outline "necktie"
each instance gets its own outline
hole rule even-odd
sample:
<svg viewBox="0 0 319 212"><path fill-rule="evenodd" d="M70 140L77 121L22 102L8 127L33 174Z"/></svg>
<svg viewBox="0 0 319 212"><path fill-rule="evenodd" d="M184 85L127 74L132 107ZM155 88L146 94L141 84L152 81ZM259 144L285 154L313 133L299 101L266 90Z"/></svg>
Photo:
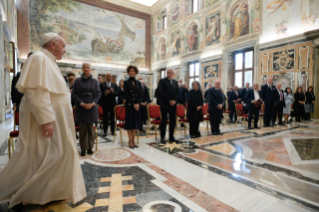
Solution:
<svg viewBox="0 0 319 212"><path fill-rule="evenodd" d="M236 93L236 96L238 96L237 90L235 93Z"/></svg>
<svg viewBox="0 0 319 212"><path fill-rule="evenodd" d="M108 88L112 87L111 86L111 83L108 83Z"/></svg>
<svg viewBox="0 0 319 212"><path fill-rule="evenodd" d="M280 101L283 101L283 98L281 90L279 90L280 96Z"/></svg>

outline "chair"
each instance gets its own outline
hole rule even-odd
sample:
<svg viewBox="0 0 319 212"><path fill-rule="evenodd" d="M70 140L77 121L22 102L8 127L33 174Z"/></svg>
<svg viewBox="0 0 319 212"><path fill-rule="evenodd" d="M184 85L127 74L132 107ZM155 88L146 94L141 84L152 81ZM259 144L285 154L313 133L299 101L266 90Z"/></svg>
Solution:
<svg viewBox="0 0 319 212"><path fill-rule="evenodd" d="M190 122L189 121L186 117L185 119L186 115L186 114L184 105L180 104L177 104L176 109L176 117L177 117L176 119L177 123L175 128L175 130L177 126L181 123L183 123L184 124L184 135L186 138L186 127L185 123L186 124Z"/></svg>
<svg viewBox="0 0 319 212"><path fill-rule="evenodd" d="M209 112L208 114L209 103L205 103L202 108L203 115L203 119L206 123L206 128L207 134L209 133L209 129L210 121Z"/></svg>
<svg viewBox="0 0 319 212"><path fill-rule="evenodd" d="M259 118L260 126L262 126L261 123L261 121L263 121L262 117L263 118L264 117L265 105L266 104L262 104L261 107L260 113L259 114Z"/></svg>
<svg viewBox="0 0 319 212"><path fill-rule="evenodd" d="M96 138L96 150L98 150L98 135L97 128L98 127L94 126L94 130ZM75 126L75 130L77 134L80 130L79 126ZM73 107L73 111L74 123L75 121L75 107Z"/></svg>
<svg viewBox="0 0 319 212"><path fill-rule="evenodd" d="M226 119L227 121L227 117L229 117L229 115L231 112L231 111L227 109L226 108L224 112L223 110L223 114L225 114L225 118L224 116L225 120L225 125L227 123Z"/></svg>
<svg viewBox="0 0 319 212"><path fill-rule="evenodd" d="M154 128L155 134L155 138L157 141L157 127L155 126L159 126L161 122L161 114L159 105L152 103L151 103L147 105L148 116L148 120L149 126L147 132L147 137L148 137L150 130L151 126L155 127ZM167 124L169 124L169 121L167 121Z"/></svg>
<svg viewBox="0 0 319 212"><path fill-rule="evenodd" d="M235 127L239 118L244 118L245 126L246 128L246 124L247 120L246 119L250 116L247 114L245 114L243 107L243 105L241 104L236 104L235 106L237 117L237 121L236 119L235 125Z"/></svg>
<svg viewBox="0 0 319 212"><path fill-rule="evenodd" d="M101 125L103 124L103 110L102 106L98 106L98 123L100 126L101 129Z"/></svg>
<svg viewBox="0 0 319 212"><path fill-rule="evenodd" d="M122 132L122 128L123 130L125 126L126 113L125 106L123 105L118 105L114 108L115 120L115 127L114 140L115 142L115 139L117 130L118 128L120 132L121 146L123 146ZM139 144L139 132L137 129L137 144ZM119 121L120 121L120 123L116 123Z"/></svg>
<svg viewBox="0 0 319 212"><path fill-rule="evenodd" d="M14 139L17 138L18 138L19 134L19 130L16 130L16 126L19 126L19 113L14 110L14 121L13 132L12 130L9 134L8 143L8 150L9 160L11 157L11 153L13 153L15 149L15 144Z"/></svg>

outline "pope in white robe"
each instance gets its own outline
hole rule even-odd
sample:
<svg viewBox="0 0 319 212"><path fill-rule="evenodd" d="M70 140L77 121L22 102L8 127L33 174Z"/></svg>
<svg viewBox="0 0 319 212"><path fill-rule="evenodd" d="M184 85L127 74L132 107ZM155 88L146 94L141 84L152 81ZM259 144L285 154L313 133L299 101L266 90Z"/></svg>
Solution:
<svg viewBox="0 0 319 212"><path fill-rule="evenodd" d="M79 162L79 158L76 143L75 131L73 115L71 104L70 92L62 75L56 63L56 59L60 60L65 52L65 41L55 33L47 33L43 39L44 49L33 54L26 62L24 66L19 80L16 86L19 91L24 94L20 107L20 116L19 135L16 149L8 163L0 174L0 203L10 202L10 208L20 203L29 204L38 204L42 205L52 201L61 200L72 200L74 204L86 197L86 193L82 171Z"/></svg>

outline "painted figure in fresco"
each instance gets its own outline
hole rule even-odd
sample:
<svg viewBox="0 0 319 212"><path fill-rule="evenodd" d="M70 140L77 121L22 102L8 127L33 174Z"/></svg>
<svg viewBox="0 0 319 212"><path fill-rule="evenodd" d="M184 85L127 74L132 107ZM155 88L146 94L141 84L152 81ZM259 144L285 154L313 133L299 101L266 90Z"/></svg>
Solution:
<svg viewBox="0 0 319 212"><path fill-rule="evenodd" d="M316 14L312 15L305 16L307 15L303 14L302 20L303 24L301 25L303 25L303 29L306 30L311 30L315 29L319 27L319 16L317 12Z"/></svg>
<svg viewBox="0 0 319 212"><path fill-rule="evenodd" d="M279 23L276 23L276 31L277 37L284 37L288 35L286 32L288 29L288 25L289 25L288 21L284 20Z"/></svg>
<svg viewBox="0 0 319 212"><path fill-rule="evenodd" d="M234 10L232 18L232 23L234 27L234 35L232 39L235 40L240 36L246 34L245 31L246 26L247 28L247 22L248 18L247 11L247 6L245 3L241 2L240 2L237 8Z"/></svg>
<svg viewBox="0 0 319 212"><path fill-rule="evenodd" d="M199 27L195 24L191 24L189 27L187 34L187 40L188 50L189 52L195 50L197 50L198 44L198 33L197 28Z"/></svg>
<svg viewBox="0 0 319 212"><path fill-rule="evenodd" d="M159 43L159 48L158 46L159 50L159 56L160 60L163 60L165 58L166 54L166 48L165 39L163 38L162 37Z"/></svg>
<svg viewBox="0 0 319 212"><path fill-rule="evenodd" d="M262 28L262 25L260 20L259 19L255 19L252 23L253 32L260 32Z"/></svg>
<svg viewBox="0 0 319 212"><path fill-rule="evenodd" d="M181 34L177 33L173 35L173 41L170 47L171 52L172 56L172 57L176 56L180 54L180 35Z"/></svg>
<svg viewBox="0 0 319 212"><path fill-rule="evenodd" d="M175 22L178 20L180 12L180 6L178 2L175 2L172 6L172 10L170 16L171 14L171 19L174 23Z"/></svg>
<svg viewBox="0 0 319 212"><path fill-rule="evenodd" d="M212 66L205 67L205 74L204 79L214 78L218 78L218 65L210 65Z"/></svg>
<svg viewBox="0 0 319 212"><path fill-rule="evenodd" d="M211 21L208 27L208 32L206 36L206 43L209 44L213 41L217 39L215 38L218 38L220 34L219 25L219 21L220 17L217 15L210 18Z"/></svg>
<svg viewBox="0 0 319 212"><path fill-rule="evenodd" d="M276 0L272 2L267 5L266 9L268 10L272 9L273 11L268 14L268 16L274 13L275 13L280 7L282 11L286 10L287 9L287 5L286 2L291 2L294 0Z"/></svg>

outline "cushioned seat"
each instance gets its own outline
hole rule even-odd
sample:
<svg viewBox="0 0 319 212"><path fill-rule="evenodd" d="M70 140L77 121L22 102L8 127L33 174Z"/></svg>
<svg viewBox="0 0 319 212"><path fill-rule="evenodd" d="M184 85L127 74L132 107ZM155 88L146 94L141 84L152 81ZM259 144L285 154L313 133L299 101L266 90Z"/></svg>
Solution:
<svg viewBox="0 0 319 212"><path fill-rule="evenodd" d="M150 124L157 124L157 125L161 123L161 120L154 120L150 122L152 123ZM167 124L169 124L169 121L167 121Z"/></svg>
<svg viewBox="0 0 319 212"><path fill-rule="evenodd" d="M249 117L249 114L241 114L243 115L239 115L238 117Z"/></svg>
<svg viewBox="0 0 319 212"><path fill-rule="evenodd" d="M210 120L210 117L205 117L202 119L206 120Z"/></svg>
<svg viewBox="0 0 319 212"><path fill-rule="evenodd" d="M182 122L189 122L188 119L180 119L177 121Z"/></svg>
<svg viewBox="0 0 319 212"><path fill-rule="evenodd" d="M125 127L125 123L121 123L117 124L117 127L124 128Z"/></svg>
<svg viewBox="0 0 319 212"><path fill-rule="evenodd" d="M11 131L10 133L10 137L18 137L19 133L19 131Z"/></svg>

